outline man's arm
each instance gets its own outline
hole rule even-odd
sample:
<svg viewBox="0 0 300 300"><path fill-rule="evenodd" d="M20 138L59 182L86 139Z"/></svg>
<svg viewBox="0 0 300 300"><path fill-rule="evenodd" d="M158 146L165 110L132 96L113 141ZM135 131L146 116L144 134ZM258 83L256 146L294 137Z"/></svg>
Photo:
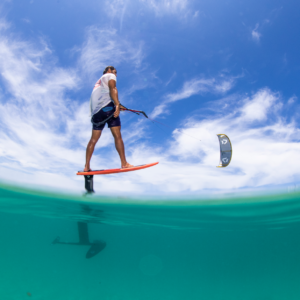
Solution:
<svg viewBox="0 0 300 300"><path fill-rule="evenodd" d="M119 116L120 112L120 103L118 99L118 91L116 87L116 81L112 79L110 80L109 80L108 84L110 92L110 96L114 102L115 103L116 109L114 115L115 118Z"/></svg>

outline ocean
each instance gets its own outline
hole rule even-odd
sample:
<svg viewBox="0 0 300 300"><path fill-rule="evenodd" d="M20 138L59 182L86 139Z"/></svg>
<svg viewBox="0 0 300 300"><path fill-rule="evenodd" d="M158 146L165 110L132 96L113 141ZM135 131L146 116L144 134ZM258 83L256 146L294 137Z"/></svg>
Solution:
<svg viewBox="0 0 300 300"><path fill-rule="evenodd" d="M248 194L192 198L181 196L175 198L134 196L130 197L108 196L99 194L89 195L76 195L29 190L1 184L0 189L0 220L1 224L0 237L0 300L34 299L49 300L214 300L265 300L300 299L300 192L254 195ZM91 245L77 245L80 238L80 228L92 245L100 241L104 247L99 253L90 258L85 258Z"/></svg>

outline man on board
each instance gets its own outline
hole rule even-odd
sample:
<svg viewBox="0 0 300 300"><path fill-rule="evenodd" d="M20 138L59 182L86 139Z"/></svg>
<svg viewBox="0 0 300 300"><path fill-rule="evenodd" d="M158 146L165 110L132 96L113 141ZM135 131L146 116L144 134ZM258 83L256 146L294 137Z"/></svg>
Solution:
<svg viewBox="0 0 300 300"><path fill-rule="evenodd" d="M120 103L118 99L118 91L116 87L116 81L117 71L113 66L109 66L104 69L103 76L96 82L90 100L90 108L93 126L92 135L86 150L86 162L84 170L86 172L91 171L90 166L90 162L95 146L99 139L106 122L111 131L115 141L115 145L116 149L119 154L121 162L121 168L125 168L134 167L126 161L124 145L121 134L121 124L119 115L120 113Z"/></svg>

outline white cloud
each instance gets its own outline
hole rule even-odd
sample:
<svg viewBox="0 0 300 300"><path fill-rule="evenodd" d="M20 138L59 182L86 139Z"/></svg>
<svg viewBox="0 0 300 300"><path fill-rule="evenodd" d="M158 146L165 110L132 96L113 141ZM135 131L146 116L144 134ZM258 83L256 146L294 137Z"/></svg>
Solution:
<svg viewBox="0 0 300 300"><path fill-rule="evenodd" d="M293 96L289 98L287 104L291 105L292 104L298 100L297 96L295 95L293 95Z"/></svg>
<svg viewBox="0 0 300 300"><path fill-rule="evenodd" d="M199 11L196 11L193 16L194 18L198 17L199 13Z"/></svg>
<svg viewBox="0 0 300 300"><path fill-rule="evenodd" d="M257 23L255 27L252 31L251 33L252 37L253 40L258 42L259 41L261 37L261 33L258 32L258 30L259 24Z"/></svg>
<svg viewBox="0 0 300 300"><path fill-rule="evenodd" d="M283 66L286 67L288 63L287 54L285 53L283 57Z"/></svg>
<svg viewBox="0 0 300 300"><path fill-rule="evenodd" d="M186 0L140 0L142 3L146 5L154 11L156 15L160 16L166 14L184 14L187 10L188 1Z"/></svg>
<svg viewBox="0 0 300 300"><path fill-rule="evenodd" d="M175 72L173 72L172 76L170 78L166 83L165 85L168 86L173 79L177 76L177 73Z"/></svg>
<svg viewBox="0 0 300 300"><path fill-rule="evenodd" d="M234 83L234 78L228 78L227 79L221 78L215 78L205 79L193 79L185 82L182 87L179 91L175 93L171 93L165 96L163 102L154 109L150 116L153 118L157 117L167 111L166 110L167 104L177 101L181 100L186 99L194 95L210 92L211 93L225 93L233 87Z"/></svg>
<svg viewBox="0 0 300 300"><path fill-rule="evenodd" d="M201 92L207 92L210 88L214 88L215 79L193 79L184 83L182 89L176 93L169 94L164 98L166 98L166 102L173 102L191 97L193 95L197 94Z"/></svg>
<svg viewBox="0 0 300 300"><path fill-rule="evenodd" d="M254 98L250 100L246 98L246 103L242 109L241 108L242 117L245 122L249 121L251 122L256 120L257 121L261 121L266 119L267 118L267 114L269 111L271 107L277 99L276 95L271 93L268 89L263 89L258 92Z"/></svg>
<svg viewBox="0 0 300 300"><path fill-rule="evenodd" d="M159 165L150 169L131 173L95 178L95 189L102 193L145 192L197 192L207 189L230 189L291 182L300 175L297 159L300 148L298 143L294 142L294 138L299 135L299 130L294 123L286 123L280 116L281 103L279 95L267 89L262 89L252 96L236 102L229 107L224 106L223 114L202 120L188 119L184 128L173 131L173 139L161 146L148 145L146 141L142 144L135 142L144 136L148 126L143 120L123 132L129 162L135 164L159 161ZM83 167L85 147L90 135L90 124L86 117L88 108L87 103L80 104L71 102L65 95L66 90L78 86L78 78L74 70L61 69L52 64L45 70L44 62L51 53L45 48L35 48L23 42L10 40L2 34L1 45L2 53L0 61L1 74L12 97L7 101L1 98L0 118L1 122L0 147L0 173L27 184L34 183L39 185L69 189L75 191L83 191L83 178L75 176L75 171ZM234 80L223 78L213 79L195 79L185 83L179 91L165 96L165 105L204 92L223 93L231 89ZM119 164L119 159L115 151L110 133L107 129L103 134L92 163L103 168L113 167ZM227 133L233 144L233 158L230 166L225 169L216 169L219 162L219 148L216 133ZM269 114L276 115L270 122ZM202 140L200 142L187 135L189 135Z"/></svg>
<svg viewBox="0 0 300 300"><path fill-rule="evenodd" d="M68 90L75 91L81 83L82 69L78 68L69 69L58 67L49 46L43 41L34 41L28 42L20 39L8 31L9 25L2 21L0 36L0 76L5 92L5 96L0 93L0 175L4 180L9 174L19 182L28 183L33 182L50 187L63 187L66 183L70 184L69 188L80 189L76 181L80 180L74 173L83 168L85 157L85 148L91 133L91 126L88 114L88 100L81 104L67 97ZM87 35L87 39L80 51L79 65L83 67L86 63L86 71L96 72L99 67L96 63L97 58L104 64L109 58L108 54L103 58L100 53L105 54L109 49L120 61L129 59L133 68L139 66L143 55L140 43L136 49L128 42L119 38L114 31L103 31L91 27ZM113 167L120 164L117 158L109 159L111 149L115 154L113 139L110 133L107 129L103 134L92 161L94 165L100 165L104 168ZM124 131L124 139L133 142L142 134L143 125L139 125L139 131L132 136L132 132ZM101 49L101 38L106 38L108 48ZM103 151L104 147L112 148L107 151ZM124 189L127 190L132 184L128 184ZM125 52L120 51L121 47L126 48ZM70 183L70 177L74 180L73 184ZM119 39L119 44L115 42Z"/></svg>
<svg viewBox="0 0 300 300"><path fill-rule="evenodd" d="M30 23L31 23L30 19L24 18L20 19L24 22L29 24Z"/></svg>
<svg viewBox="0 0 300 300"><path fill-rule="evenodd" d="M3 30L7 30L10 26L10 24L4 20L5 19L0 18L0 30L2 31Z"/></svg>
<svg viewBox="0 0 300 300"><path fill-rule="evenodd" d="M126 39L119 35L115 29L107 30L109 29L100 29L94 26L91 26L86 31L86 39L83 46L73 50L80 53L79 61L79 65L81 73L89 77L95 77L96 74L101 75L105 67L109 65L117 65L122 62L128 64L132 71L141 68L141 65L144 58L143 43L139 42L133 44Z"/></svg>
<svg viewBox="0 0 300 300"><path fill-rule="evenodd" d="M196 116L187 120L184 127L173 132L173 138L158 147L143 138L150 124L140 121L128 128L123 133L129 162L135 164L159 161L159 165L150 169L125 174L95 177L95 189L102 193L117 192L161 193L176 192L198 192L208 189L222 189L229 190L271 184L275 185L294 181L300 178L298 158L300 147L295 140L300 133L295 123L285 121L281 116L282 102L279 95L267 89L262 89L252 96L241 100L234 98L230 106L223 105L223 114L217 114L202 120L197 120ZM80 104L67 98L67 91L75 89L80 85L79 69L66 69L58 67L49 46L45 43L24 42L8 33L9 25L2 24L0 34L0 75L6 92L5 96L0 92L0 175L2 179L12 178L17 182L69 189L75 191L83 191L83 178L75 175L75 171L83 168L86 144L90 135L90 126L87 102ZM235 82L232 78L220 77L207 79L194 79L186 82L178 92L166 95L162 106L156 107L158 116L172 103L198 94L211 92L222 95L230 90ZM92 28L87 35L87 39L80 51L80 64L92 72L98 72L95 55L105 66L107 57L102 57L96 49L102 45L101 38L111 37L106 46L117 53L117 57L121 62L125 55L121 47L114 42L119 38L115 32ZM103 134L91 164L105 168L114 167L120 163L110 134L107 129ZM228 134L233 144L233 158L229 167L224 169L216 169L219 162L219 148L216 133ZM142 60L143 52L139 53L140 43L135 47L131 45L128 50L131 58L131 65ZM198 138L202 142L192 139L188 135Z"/></svg>
<svg viewBox="0 0 300 300"><path fill-rule="evenodd" d="M129 1L130 0L106 0L105 2L106 8L105 10L109 16L113 17L113 18L120 15L125 10L127 5ZM103 3L100 4L103 5Z"/></svg>
<svg viewBox="0 0 300 300"><path fill-rule="evenodd" d="M300 178L300 163L297 158L300 150L300 144L294 141L300 132L295 123L288 123L280 117L281 113L278 108L281 101L279 95L267 89L262 89L254 95L236 103L220 116L215 116L199 121L192 119L187 120L186 125L181 131L175 130L173 134L174 139L167 148L148 149L144 147L135 150L132 157L136 160L158 161L162 162L156 167L155 174L142 173L139 181L154 183L157 192L167 191L176 192L198 191L209 189L231 190L249 187L257 187L265 185L277 185L291 182ZM217 136L218 132L228 134L233 144L233 158L229 167L222 169L216 168L219 162L219 146ZM201 142L191 138L188 135L201 139ZM257 117L253 117L252 112L260 113ZM267 118L271 114L276 118Z"/></svg>
<svg viewBox="0 0 300 300"><path fill-rule="evenodd" d="M83 46L79 49L77 49L80 53L79 63L84 73L95 75L93 74L103 71L106 66L115 64L119 62L119 61L125 53L123 51L121 47L118 47L118 43L115 37L116 37L116 30L100 30L95 27L90 27L87 31L86 35L87 37L85 42ZM115 58L113 62L111 60L113 50Z"/></svg>
<svg viewBox="0 0 300 300"><path fill-rule="evenodd" d="M3 83L7 92L5 96L1 95L0 114L0 125L2 130L0 134L1 154L1 160L10 161L11 167L32 170L56 171L77 160L83 156L83 151L74 151L67 147L69 143L68 136L61 133L65 128L65 120L71 117L72 113L76 108L77 104L72 102L65 95L68 90L76 88L79 80L75 70L59 68L50 58L51 52L44 42L39 44L22 41L5 30L9 26L3 26L0 35L0 72Z"/></svg>
<svg viewBox="0 0 300 300"><path fill-rule="evenodd" d="M167 109L167 105L168 104L165 103L161 104L155 107L154 109L150 115L151 118L156 118L161 115L163 114L167 114L170 112Z"/></svg>
<svg viewBox="0 0 300 300"><path fill-rule="evenodd" d="M123 23L127 13L129 15L127 16L138 15L142 17L146 14L153 12L157 17L169 16L173 16L180 19L184 19L188 17L193 18L197 18L199 11L192 11L189 7L189 0L141 0L137 1L133 0L110 0L105 2L106 10L108 16L114 19L118 18L120 22L120 31L122 31Z"/></svg>

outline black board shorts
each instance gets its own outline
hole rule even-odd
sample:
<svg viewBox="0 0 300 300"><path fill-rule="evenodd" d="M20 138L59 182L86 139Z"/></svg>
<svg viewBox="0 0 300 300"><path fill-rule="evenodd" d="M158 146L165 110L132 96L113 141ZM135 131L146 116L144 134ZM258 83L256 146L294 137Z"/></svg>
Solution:
<svg viewBox="0 0 300 300"><path fill-rule="evenodd" d="M95 123L99 123L105 120L105 119L110 118L104 123L97 126L98 125L93 124L93 130L103 130L104 128L106 123L108 124L108 128L114 127L121 126L121 123L119 115L116 119L115 117L108 118L115 112L115 107L113 102L110 102L110 103L101 109L100 111L93 115L93 122Z"/></svg>

